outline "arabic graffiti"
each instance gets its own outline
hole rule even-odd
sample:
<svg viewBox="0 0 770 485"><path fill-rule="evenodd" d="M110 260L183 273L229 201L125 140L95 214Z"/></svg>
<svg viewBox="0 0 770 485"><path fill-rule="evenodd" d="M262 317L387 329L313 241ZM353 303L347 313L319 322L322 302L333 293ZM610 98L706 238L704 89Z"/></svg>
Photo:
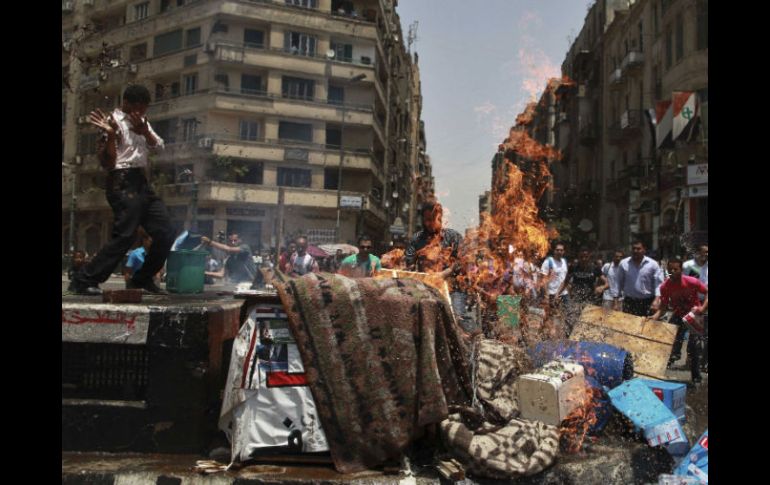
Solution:
<svg viewBox="0 0 770 485"><path fill-rule="evenodd" d="M62 309L62 325L68 324L72 325L91 324L108 324L125 325L129 330L133 330L134 328L137 315L133 314L129 314L119 311L89 311L83 314L78 310Z"/></svg>

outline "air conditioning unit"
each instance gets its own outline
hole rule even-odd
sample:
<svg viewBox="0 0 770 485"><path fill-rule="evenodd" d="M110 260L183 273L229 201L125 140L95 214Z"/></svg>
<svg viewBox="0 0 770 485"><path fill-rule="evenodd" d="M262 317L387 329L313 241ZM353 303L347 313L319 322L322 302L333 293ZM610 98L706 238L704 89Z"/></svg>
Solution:
<svg viewBox="0 0 770 485"><path fill-rule="evenodd" d="M208 137L204 137L206 138L201 138L198 143L198 146L202 148L211 148L213 142L212 138Z"/></svg>
<svg viewBox="0 0 770 485"><path fill-rule="evenodd" d="M85 0L83 1L84 5L89 6L94 6L95 0Z"/></svg>
<svg viewBox="0 0 770 485"><path fill-rule="evenodd" d="M80 155L76 155L74 160L76 165L82 165L83 160L81 156Z"/></svg>
<svg viewBox="0 0 770 485"><path fill-rule="evenodd" d="M371 58L366 56L361 56L361 58L360 59L362 64L369 65L372 63Z"/></svg>
<svg viewBox="0 0 770 485"><path fill-rule="evenodd" d="M73 11L74 7L74 2L72 1L63 1L62 4L62 12L65 13L70 13Z"/></svg>
<svg viewBox="0 0 770 485"><path fill-rule="evenodd" d="M215 51L216 45L214 42L207 42L205 45L205 52L208 53L212 53Z"/></svg>
<svg viewBox="0 0 770 485"><path fill-rule="evenodd" d="M136 64L130 64L128 67L128 69L129 73L136 74L138 71L138 65Z"/></svg>

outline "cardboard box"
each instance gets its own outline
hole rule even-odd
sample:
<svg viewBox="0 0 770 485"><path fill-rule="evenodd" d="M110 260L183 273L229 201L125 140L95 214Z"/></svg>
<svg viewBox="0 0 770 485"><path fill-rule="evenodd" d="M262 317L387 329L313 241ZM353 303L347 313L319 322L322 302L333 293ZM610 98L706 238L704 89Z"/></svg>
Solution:
<svg viewBox="0 0 770 485"><path fill-rule="evenodd" d="M587 388L583 366L571 362L551 361L534 373L522 375L517 382L519 402L522 419L539 421L551 425L557 425L582 403L587 393Z"/></svg>
<svg viewBox="0 0 770 485"><path fill-rule="evenodd" d="M669 453L674 456L682 456L689 448L689 443L676 417L641 379L637 378L626 382L607 392L614 407L633 422L638 428L642 430L645 438L650 446L664 446Z"/></svg>
<svg viewBox="0 0 770 485"><path fill-rule="evenodd" d="M693 477L703 482L708 483L708 428L692 448L682 460L674 471L675 474L684 477Z"/></svg>
<svg viewBox="0 0 770 485"><path fill-rule="evenodd" d="M639 378L639 380L649 387L653 392L664 404L667 408L673 412L681 424L686 424L685 407L686 385L681 383Z"/></svg>

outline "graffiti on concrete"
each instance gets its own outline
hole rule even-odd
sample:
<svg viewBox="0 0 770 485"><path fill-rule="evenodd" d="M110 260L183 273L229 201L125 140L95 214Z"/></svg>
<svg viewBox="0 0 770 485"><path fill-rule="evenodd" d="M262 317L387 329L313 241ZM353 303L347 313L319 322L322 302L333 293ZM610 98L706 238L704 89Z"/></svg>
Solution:
<svg viewBox="0 0 770 485"><path fill-rule="evenodd" d="M127 306L100 304L85 305L81 304L62 304L62 341L73 342L146 344L149 325L149 309L133 306Z"/></svg>

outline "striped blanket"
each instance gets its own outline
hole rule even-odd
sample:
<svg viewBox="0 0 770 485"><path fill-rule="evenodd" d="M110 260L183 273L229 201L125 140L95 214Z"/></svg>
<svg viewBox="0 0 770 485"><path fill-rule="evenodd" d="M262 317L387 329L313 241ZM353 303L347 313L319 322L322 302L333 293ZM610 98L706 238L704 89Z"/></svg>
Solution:
<svg viewBox="0 0 770 485"><path fill-rule="evenodd" d="M412 442L422 435L425 426L439 423L448 418L448 405L469 405L472 395L467 344L461 339L462 331L454 322L448 305L434 289L412 279L353 279L342 276L321 273L304 275L277 287L303 361L307 377L337 471L348 473L376 467L390 460L397 460Z"/></svg>

